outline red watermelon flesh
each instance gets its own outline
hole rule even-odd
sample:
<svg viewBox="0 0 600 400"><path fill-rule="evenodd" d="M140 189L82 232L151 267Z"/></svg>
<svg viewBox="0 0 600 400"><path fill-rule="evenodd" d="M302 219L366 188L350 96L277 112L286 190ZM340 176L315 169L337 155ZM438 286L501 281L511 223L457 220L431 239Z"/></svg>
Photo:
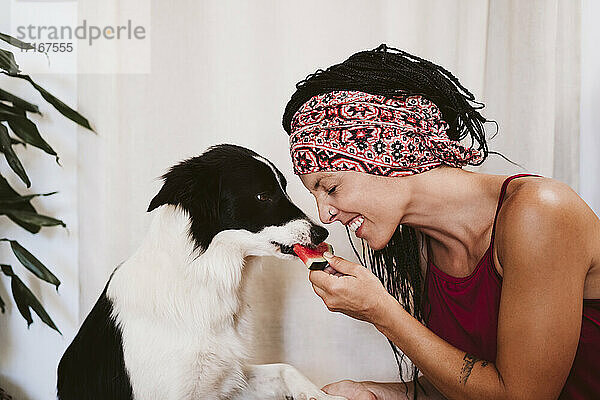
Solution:
<svg viewBox="0 0 600 400"><path fill-rule="evenodd" d="M323 253L327 251L333 254L333 247L327 243L323 242L314 248L312 248L298 244L293 244L293 250L298 256L306 265L310 270L323 270L328 264L327 260L323 257Z"/></svg>

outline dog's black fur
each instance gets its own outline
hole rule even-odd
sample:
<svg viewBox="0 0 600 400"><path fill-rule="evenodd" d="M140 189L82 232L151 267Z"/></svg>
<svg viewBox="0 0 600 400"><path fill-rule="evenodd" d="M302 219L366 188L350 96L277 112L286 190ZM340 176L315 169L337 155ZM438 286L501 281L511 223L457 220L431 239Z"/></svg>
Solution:
<svg viewBox="0 0 600 400"><path fill-rule="evenodd" d="M111 302L106 295L107 284L99 299L82 325L77 335L61 359L58 369L58 378L57 387L59 399L65 400L69 399L90 400L100 399L129 400L133 398L132 389L124 363L121 331L116 325L112 315L113 308Z"/></svg>

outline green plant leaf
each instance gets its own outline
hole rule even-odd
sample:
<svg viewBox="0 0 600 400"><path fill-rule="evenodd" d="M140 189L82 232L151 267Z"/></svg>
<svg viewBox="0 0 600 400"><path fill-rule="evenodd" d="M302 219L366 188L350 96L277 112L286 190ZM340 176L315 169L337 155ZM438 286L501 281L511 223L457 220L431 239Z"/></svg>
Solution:
<svg viewBox="0 0 600 400"><path fill-rule="evenodd" d="M10 199L21 197L9 184L4 177L0 174L0 201L4 201ZM23 221L17 219L9 215L6 216L15 223L33 234L38 233L41 229L41 227L37 225L27 223ZM14 211L15 210L25 211L33 213L37 213L35 209L29 202L20 202L16 204L11 204L8 208Z"/></svg>
<svg viewBox="0 0 600 400"><path fill-rule="evenodd" d="M21 179L25 183L28 188L31 186L31 183L26 173L26 172L16 154L13 150L7 128L2 124L0 124L0 146L10 167Z"/></svg>
<svg viewBox="0 0 600 400"><path fill-rule="evenodd" d="M9 184L4 177L0 175L0 201L15 198L20 196ZM7 217L13 221L13 222L30 232L34 234L39 232L41 229L41 227L36 225L30 224L19 220L11 216ZM18 210L31 212L36 213L35 207L28 202L19 202L19 203L10 205L8 208L12 210Z"/></svg>
<svg viewBox="0 0 600 400"><path fill-rule="evenodd" d="M58 159L57 154L53 149L41 136L35 124L24 116L17 118L12 118L8 119L9 126L16 136L31 145L41 149L47 153L54 156Z"/></svg>
<svg viewBox="0 0 600 400"><path fill-rule="evenodd" d="M3 113L1 119L7 121L9 126L14 133L25 142L41 149L47 153L56 157L58 163L58 156L51 146L42 138L35 124L27 118L25 110L20 109L2 104L0 104L0 113Z"/></svg>
<svg viewBox="0 0 600 400"><path fill-rule="evenodd" d="M13 252L22 265L39 278L54 285L57 291L61 281L49 270L45 267L43 263L37 259L37 258L21 245L17 241L4 238L0 240L1 241L9 241Z"/></svg>
<svg viewBox="0 0 600 400"><path fill-rule="evenodd" d="M23 118L24 116L20 111L20 110L14 107L7 106L6 104L0 102L0 121L5 121L10 119L11 118Z"/></svg>
<svg viewBox="0 0 600 400"><path fill-rule="evenodd" d="M0 215L4 215L11 216L21 221L31 224L39 226L55 226L59 225L65 227L67 226L63 221L47 216L39 214L26 211L14 210L4 208L0 208Z"/></svg>
<svg viewBox="0 0 600 400"><path fill-rule="evenodd" d="M0 49L0 69L2 69L10 75L17 75L20 71L18 66L16 63L13 53L4 49Z"/></svg>
<svg viewBox="0 0 600 400"><path fill-rule="evenodd" d="M25 50L34 49L34 47L30 44L22 41L6 34L0 33L0 40L2 40L14 46Z"/></svg>
<svg viewBox="0 0 600 400"><path fill-rule="evenodd" d="M56 326L39 301L26 285L21 280L13 271L10 265L2 264L1 267L3 273L11 278L11 285L12 293L18 309L21 314L26 320L29 327L33 321L30 310L33 309L34 311L46 325L55 330L62 335L60 331Z"/></svg>
<svg viewBox="0 0 600 400"><path fill-rule="evenodd" d="M15 287L13 283L16 279L20 280L14 273L11 266L5 264L1 264L0 267L3 273L11 278L11 287L14 299L17 305L18 310L25 319L29 327L33 321L29 307L21 300L20 289L19 292L19 300L17 300L17 296L15 293Z"/></svg>
<svg viewBox="0 0 600 400"><path fill-rule="evenodd" d="M35 113L41 115L38 106L28 102L10 93L0 89L0 100L5 101L12 103L14 107L23 109L23 110Z"/></svg>
<svg viewBox="0 0 600 400"><path fill-rule="evenodd" d="M20 75L16 74L11 76L20 78L30 82L33 87L41 94L43 98L51 104L63 115L67 118L73 121L83 127L95 132L91 127L88 120L76 111L71 108L33 81L31 77L27 75Z"/></svg>
<svg viewBox="0 0 600 400"><path fill-rule="evenodd" d="M9 184L4 177L0 175L0 201L15 198L20 196ZM9 215L6 216L15 223L33 234L37 233L41 230L40 226L27 223L23 221L17 219ZM28 202L22 202L10 205L10 209L14 211L15 210L25 211L29 212L36 213L35 207Z"/></svg>
<svg viewBox="0 0 600 400"><path fill-rule="evenodd" d="M44 196L49 196L58 193L56 190L55 192L53 192L42 194L32 194L24 196L19 196L12 198L0 198L0 208L11 208L9 207L4 207L7 205L12 205L27 202L29 202L32 198Z"/></svg>
<svg viewBox="0 0 600 400"><path fill-rule="evenodd" d="M27 144L17 139L10 137L11 145L17 145L19 144L24 146L25 148ZM3 151L1 147L0 148L0 152L3 153Z"/></svg>
<svg viewBox="0 0 600 400"><path fill-rule="evenodd" d="M19 140L11 137L11 145L15 145L19 144L24 146L25 147L26 147L26 143Z"/></svg>

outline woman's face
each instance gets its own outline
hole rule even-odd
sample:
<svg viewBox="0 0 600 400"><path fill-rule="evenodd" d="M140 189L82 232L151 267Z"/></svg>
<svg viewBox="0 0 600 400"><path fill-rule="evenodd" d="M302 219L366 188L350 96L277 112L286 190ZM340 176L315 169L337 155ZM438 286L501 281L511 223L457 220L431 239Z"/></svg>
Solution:
<svg viewBox="0 0 600 400"><path fill-rule="evenodd" d="M304 185L315 197L321 221L326 224L338 221L355 231L356 236L366 240L371 248L375 250L383 248L389 241L400 222L402 202L398 195L392 178L378 176L352 171L344 171L340 172L320 172L302 175L300 177Z"/></svg>

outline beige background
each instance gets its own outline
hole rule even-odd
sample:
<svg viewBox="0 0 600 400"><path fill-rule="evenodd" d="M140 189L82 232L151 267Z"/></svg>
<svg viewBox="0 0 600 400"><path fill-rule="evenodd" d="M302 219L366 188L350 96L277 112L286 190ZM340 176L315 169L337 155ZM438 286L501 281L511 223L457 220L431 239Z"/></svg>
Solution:
<svg viewBox="0 0 600 400"><path fill-rule="evenodd" d="M42 257L63 281L59 297L48 287L28 279L65 335L59 336L36 321L28 332L14 305L0 320L0 383L22 399L53 398L57 362L99 295L112 269L134 251L151 222L144 210L161 185L156 178L177 161L198 154L214 143L234 143L249 147L273 161L289 179L289 194L306 213L317 218L314 201L291 172L286 136L279 121L296 82L318 69L342 61L354 52L388 43L445 66L487 106L483 114L499 122L500 132L489 146L526 167L522 170L493 155L480 170L500 174L530 172L558 178L579 191L598 213L600 205L596 158L588 156L600 150L590 111L598 101L598 79L588 66L599 65L592 54L593 36L600 33L588 18L598 7L593 3L572 1L447 1L206 1L148 2L140 0L97 2L89 0L63 3L63 7L75 6L79 21L118 21L138 15L149 19L150 73L52 74L39 76L46 86L89 117L100 135L96 136L74 128L49 110L43 126L66 166L58 170L48 161L24 154L36 191L61 190L59 197L38 202L40 210L64 218L70 230L46 230L38 237L28 236L2 221L2 228ZM302 263L267 259L249 269L254 285L253 307L257 318L255 361L260 362L289 362L320 385L342 378L396 380L396 366L387 342L372 326L328 311L312 291ZM95 62L112 71L129 71L134 57L146 57L144 50L80 46L74 68L80 72L92 71ZM354 260L342 226L330 226L331 240L338 254ZM6 282L0 280L0 296L9 299ZM1 247L1 257L10 258L10 253ZM580 86L581 70L588 82ZM580 41L581 16L585 33Z"/></svg>

